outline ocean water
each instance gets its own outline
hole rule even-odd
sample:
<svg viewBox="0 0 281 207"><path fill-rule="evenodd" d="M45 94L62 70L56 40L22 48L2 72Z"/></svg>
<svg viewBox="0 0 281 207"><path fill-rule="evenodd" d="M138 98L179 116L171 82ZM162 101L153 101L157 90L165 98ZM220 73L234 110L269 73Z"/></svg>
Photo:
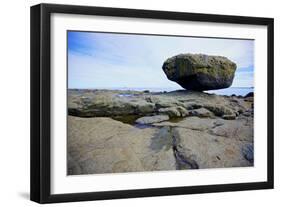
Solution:
<svg viewBox="0 0 281 207"><path fill-rule="evenodd" d="M255 88L251 87L230 87L230 88L215 90L204 91L204 92L212 94L223 95L231 96L233 94L238 96L239 95L244 96L248 94L249 92L253 92ZM177 90L185 90L181 88L149 88L143 87L139 88L121 87L123 88L109 88L107 89L116 90L126 90L139 91L143 91L147 90L151 92L165 92L163 91L169 92Z"/></svg>
<svg viewBox="0 0 281 207"><path fill-rule="evenodd" d="M239 95L244 96L248 94L250 92L254 92L254 88L252 87L231 87L229 88L217 90L213 90L207 91L204 92L215 94L221 95L225 95L230 96L234 94L235 95Z"/></svg>

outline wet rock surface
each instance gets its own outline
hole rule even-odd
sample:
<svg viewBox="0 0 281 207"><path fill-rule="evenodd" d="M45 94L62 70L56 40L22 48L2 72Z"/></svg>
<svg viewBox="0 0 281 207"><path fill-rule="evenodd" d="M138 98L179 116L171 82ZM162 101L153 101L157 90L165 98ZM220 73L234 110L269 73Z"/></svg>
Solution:
<svg viewBox="0 0 281 207"><path fill-rule="evenodd" d="M159 93L128 91L90 90L68 90L68 151L68 175L82 174L147 171L216 168L254 166L253 119L254 115L252 95L246 97L230 96L222 96L192 91L176 91L165 93Z"/></svg>

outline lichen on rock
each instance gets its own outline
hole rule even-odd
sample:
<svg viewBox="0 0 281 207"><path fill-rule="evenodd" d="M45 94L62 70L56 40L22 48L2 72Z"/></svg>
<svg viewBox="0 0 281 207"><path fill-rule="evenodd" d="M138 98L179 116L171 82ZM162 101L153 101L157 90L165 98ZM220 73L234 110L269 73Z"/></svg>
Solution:
<svg viewBox="0 0 281 207"><path fill-rule="evenodd" d="M185 54L180 54L167 59L163 64L162 68L166 75L169 80L174 81L180 85L184 88L188 90L199 90L197 91L212 90L226 88L230 87L232 83L236 69L236 64L227 58L222 56L213 56L201 54L192 54L189 53Z"/></svg>

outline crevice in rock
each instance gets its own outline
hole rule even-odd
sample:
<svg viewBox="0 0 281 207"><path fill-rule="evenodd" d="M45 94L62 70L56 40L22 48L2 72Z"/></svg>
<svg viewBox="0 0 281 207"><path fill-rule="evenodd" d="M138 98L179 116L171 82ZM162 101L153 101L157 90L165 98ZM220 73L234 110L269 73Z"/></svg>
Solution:
<svg viewBox="0 0 281 207"><path fill-rule="evenodd" d="M151 139L150 147L153 151L158 152L162 150L162 149L167 150L169 150L172 146L171 128L172 127L166 126L162 127L154 134L154 135Z"/></svg>
<svg viewBox="0 0 281 207"><path fill-rule="evenodd" d="M176 163L176 168L177 170L190 169L199 169L199 166L196 161L190 158L188 158L181 153L179 149L180 146L179 145L177 139L178 139L174 129L173 127L170 127L170 131L172 142L172 148Z"/></svg>

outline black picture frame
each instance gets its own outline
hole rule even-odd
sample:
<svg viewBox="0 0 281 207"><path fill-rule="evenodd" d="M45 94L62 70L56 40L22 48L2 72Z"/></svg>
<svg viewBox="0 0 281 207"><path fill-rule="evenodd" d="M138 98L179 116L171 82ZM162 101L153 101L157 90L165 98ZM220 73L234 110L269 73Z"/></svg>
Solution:
<svg viewBox="0 0 281 207"><path fill-rule="evenodd" d="M161 11L143 10L81 6L48 4L40 4L31 7L31 34L30 38L31 46L31 112L31 146L30 157L31 161L30 188L30 200L40 203L46 203L63 202L126 198L155 196L160 196L186 194L205 193L231 191L253 190L258 189L271 189L274 185L274 149L273 145L274 125L274 106L273 100L274 90L273 86L274 74L273 68L274 56L274 20L270 18L205 14ZM51 78L50 65L50 34L51 30L50 23L50 15L53 13L61 13L91 15L122 17L145 18L158 19L218 23L226 23L256 25L262 25L267 26L267 61L268 59L267 70L268 79L267 90L268 95L267 99L268 107L267 128L267 181L263 182L256 182L229 184L177 187L146 189L129 190L98 192L91 192L67 194L51 194L50 172L51 168L50 152L51 148L50 138L51 116L50 112L51 102L51 97L50 82Z"/></svg>

